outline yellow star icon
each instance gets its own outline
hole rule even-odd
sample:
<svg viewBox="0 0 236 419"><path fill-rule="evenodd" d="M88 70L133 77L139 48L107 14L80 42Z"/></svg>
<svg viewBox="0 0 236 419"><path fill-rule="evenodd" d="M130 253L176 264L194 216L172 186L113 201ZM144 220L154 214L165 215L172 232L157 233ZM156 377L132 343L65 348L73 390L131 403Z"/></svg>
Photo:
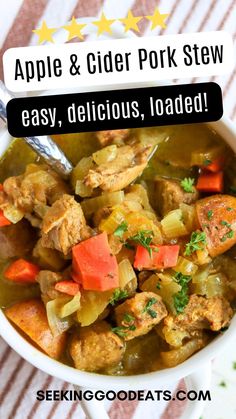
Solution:
<svg viewBox="0 0 236 419"><path fill-rule="evenodd" d="M47 22L43 21L42 26L41 28L36 29L31 32L33 32L37 34L39 38L38 43L40 44L46 41L51 42L53 43L54 41L52 36L57 30L57 28L49 28L46 23Z"/></svg>
<svg viewBox="0 0 236 419"><path fill-rule="evenodd" d="M137 17L133 16L133 15L130 9L129 11L126 18L120 19L119 19L125 26L125 32L132 29L138 32L139 32L139 29L137 24L142 18L142 16Z"/></svg>
<svg viewBox="0 0 236 419"><path fill-rule="evenodd" d="M159 26L162 28L166 28L165 19L170 15L168 14L161 14L158 9L159 8L156 8L153 15L150 16L146 16L146 18L152 22L151 30L155 29L158 25Z"/></svg>
<svg viewBox="0 0 236 419"><path fill-rule="evenodd" d="M95 21L91 23L95 25L99 28L98 29L97 35L99 35L105 32L110 33L112 33L112 31L110 27L114 22L116 20L109 19L108 20L103 12L102 14L99 21Z"/></svg>
<svg viewBox="0 0 236 419"><path fill-rule="evenodd" d="M63 28L67 30L69 32L68 37L68 41L74 38L75 37L77 37L82 40L84 39L84 37L81 32L81 30L87 25L85 24L78 24L74 16L73 17L70 25L63 26Z"/></svg>

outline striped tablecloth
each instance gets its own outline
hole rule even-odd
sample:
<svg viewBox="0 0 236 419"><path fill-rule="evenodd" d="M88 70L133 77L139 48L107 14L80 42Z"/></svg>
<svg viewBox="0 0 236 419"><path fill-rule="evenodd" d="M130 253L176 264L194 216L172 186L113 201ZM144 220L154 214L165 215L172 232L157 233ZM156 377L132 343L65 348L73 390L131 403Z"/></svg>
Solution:
<svg viewBox="0 0 236 419"><path fill-rule="evenodd" d="M218 30L227 30L236 40L236 0L104 0L0 0L0 78L2 78L2 56L5 50L11 47L33 45L37 44L37 37L32 34L32 30L40 26L43 20L47 21L48 26L57 27L64 25L71 17L99 16L102 9L108 18L124 18L130 8L136 16L151 15L157 5L161 13L169 13L166 29L157 28L151 32L149 23L146 19L140 22L141 35L147 35L175 34L179 33ZM40 389L66 390L72 388L69 384L53 378L33 367L10 349L4 341L0 338L0 417L6 419L10 418L23 419L65 418L67 419L84 418L79 402L39 402L35 400L36 391ZM145 402L114 402L106 405L111 419L138 419L144 416L152 419L178 419L182 407L181 404L171 402L167 405L163 403ZM236 121L236 69L227 76L187 80L174 80L179 83L214 80L221 85L224 97L224 111L232 119ZM172 389L176 385L172 383ZM177 385L182 386L183 382Z"/></svg>

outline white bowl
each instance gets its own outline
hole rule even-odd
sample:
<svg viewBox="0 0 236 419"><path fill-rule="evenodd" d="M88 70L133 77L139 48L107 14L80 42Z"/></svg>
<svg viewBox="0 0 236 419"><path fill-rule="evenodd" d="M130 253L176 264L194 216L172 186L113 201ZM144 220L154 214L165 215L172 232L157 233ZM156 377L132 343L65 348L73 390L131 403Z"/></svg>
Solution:
<svg viewBox="0 0 236 419"><path fill-rule="evenodd" d="M112 389L116 390L163 389L169 384L184 378L188 389L200 390L209 389L210 382L211 360L222 352L225 345L236 339L236 317L234 317L228 330L217 337L208 345L183 363L175 367L145 374L125 377L99 375L99 374L80 371L52 359L35 348L17 332L7 319L0 309L0 331L1 335L10 346L24 358L36 367L51 375L59 378L75 385L94 389L107 390ZM214 130L220 134L228 145L236 152L236 128L229 119L224 116L220 121L209 124ZM84 409L89 417L105 419L107 416L102 403L95 401L83 402ZM204 402L199 401L189 403L182 417L186 419L196 419L200 417ZM1 156L11 140L7 131L3 129L0 133L0 154ZM61 39L61 32L59 32L59 38Z"/></svg>

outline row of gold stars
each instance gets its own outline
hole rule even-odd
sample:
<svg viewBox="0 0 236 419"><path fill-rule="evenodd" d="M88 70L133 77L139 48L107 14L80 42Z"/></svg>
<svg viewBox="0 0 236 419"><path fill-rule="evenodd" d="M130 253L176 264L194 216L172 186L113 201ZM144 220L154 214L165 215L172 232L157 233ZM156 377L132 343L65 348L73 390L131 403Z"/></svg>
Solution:
<svg viewBox="0 0 236 419"><path fill-rule="evenodd" d="M148 16L134 16L130 9L126 18L120 19L107 19L104 13L102 13L100 19L96 21L90 22L97 27L97 34L98 36L104 33L112 33L111 25L116 21L120 21L124 26L124 31L133 30L139 32L138 24L140 20L144 18L148 20L152 23L151 30L155 29L158 25L162 28L166 27L165 21L169 14L161 14L157 7L152 15ZM44 20L41 27L32 31L39 36L38 43L40 44L46 41L49 42L54 42L53 35L59 28L49 28ZM63 26L61 27L68 31L68 41L76 37L82 40L84 39L84 35L81 32L86 25L87 24L81 24L76 21L75 17L73 17L70 25Z"/></svg>

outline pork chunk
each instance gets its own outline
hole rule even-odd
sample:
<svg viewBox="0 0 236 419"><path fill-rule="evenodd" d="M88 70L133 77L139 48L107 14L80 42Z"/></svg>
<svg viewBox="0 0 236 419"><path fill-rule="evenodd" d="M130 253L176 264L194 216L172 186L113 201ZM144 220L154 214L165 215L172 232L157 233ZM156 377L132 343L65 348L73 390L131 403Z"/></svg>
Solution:
<svg viewBox="0 0 236 419"><path fill-rule="evenodd" d="M118 327L117 331L123 335L125 340L129 340L135 337L143 335L147 333L165 317L167 316L167 311L165 306L162 301L161 297L154 293L150 292L142 292L136 294L133 298L128 299L123 303L118 306L115 310L115 314L116 320Z"/></svg>
<svg viewBox="0 0 236 419"><path fill-rule="evenodd" d="M129 133L129 129L122 129L118 130L114 130L100 131L96 133L97 138L101 146L104 147L113 143L117 141L117 142L122 143L127 137Z"/></svg>
<svg viewBox="0 0 236 419"><path fill-rule="evenodd" d="M35 232L28 221L22 220L17 223L7 226L0 228L0 259L6 259L14 257L20 258L28 254L32 249L36 241Z"/></svg>
<svg viewBox="0 0 236 419"><path fill-rule="evenodd" d="M94 189L98 187L105 191L117 191L122 189L129 185L133 181L141 174L147 165L149 156L151 152L152 146L145 146L139 143L132 145L126 145L118 148L116 157L114 160L98 166L94 169L90 169L84 180L85 185Z"/></svg>
<svg viewBox="0 0 236 419"><path fill-rule="evenodd" d="M169 212L180 207L178 206L182 203L190 204L195 202L198 198L199 194L197 190L193 187L194 191L193 193L189 193L185 192L180 185L179 181L171 179L167 179L159 177L155 179L155 198L156 196L155 202L156 208L161 216L165 216Z"/></svg>
<svg viewBox="0 0 236 419"><path fill-rule="evenodd" d="M31 213L37 209L37 206L50 205L64 193L68 192L68 187L64 181L52 170L46 165L29 164L26 169L25 173L22 175L10 177L3 182L4 196L1 192L0 208L4 209L8 200L17 208L21 210L25 213Z"/></svg>
<svg viewBox="0 0 236 419"><path fill-rule="evenodd" d="M75 333L72 339L70 347L70 353L76 368L81 370L90 371L99 371L115 365L121 361L125 348L125 344L116 334L111 331L111 328L106 321L101 321L89 326L80 328L79 332Z"/></svg>
<svg viewBox="0 0 236 419"><path fill-rule="evenodd" d="M193 335L197 331L204 329L210 329L213 331L218 331L222 328L228 325L233 315L233 311L228 301L224 297L218 296L207 298L193 294L190 297L189 302L184 311L184 312L175 317L171 315L167 316L164 321L165 326L169 327L171 329L183 331L187 332L189 335Z"/></svg>
<svg viewBox="0 0 236 419"><path fill-rule="evenodd" d="M36 277L36 281L39 282L42 299L43 300L45 304L50 300L54 299L62 295L61 294L61 293L55 290L55 285L57 282L62 280L63 278L62 274L53 272L54 271L46 270L41 270Z"/></svg>
<svg viewBox="0 0 236 419"><path fill-rule="evenodd" d="M42 238L41 243L44 247L56 249L66 255L68 254L73 246L82 240L89 238L90 234L89 229L86 225L85 218L81 207L71 195L64 194L49 208L43 220L42 227Z"/></svg>

